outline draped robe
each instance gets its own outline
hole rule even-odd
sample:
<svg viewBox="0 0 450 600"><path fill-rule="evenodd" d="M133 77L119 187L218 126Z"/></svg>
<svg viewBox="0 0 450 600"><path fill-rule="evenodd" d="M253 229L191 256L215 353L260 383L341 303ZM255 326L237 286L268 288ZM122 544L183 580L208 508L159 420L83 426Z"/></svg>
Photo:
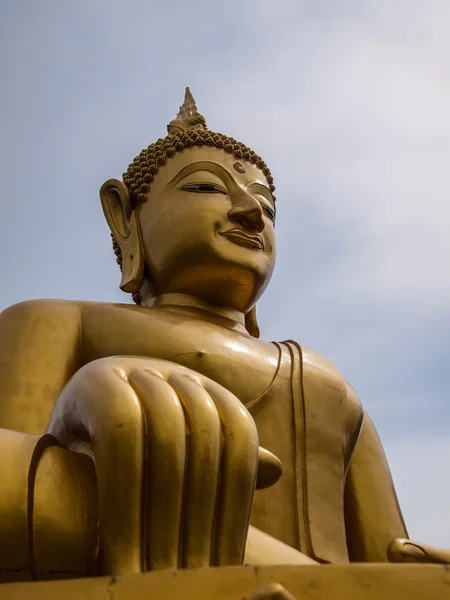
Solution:
<svg viewBox="0 0 450 600"><path fill-rule="evenodd" d="M38 434L44 430L54 403L64 385L83 364L107 356L130 355L167 359L196 370L227 387L247 405L256 422L261 445L275 454L283 463L283 476L272 488L256 491L251 521L253 525L321 562L340 563L351 561L385 561L387 544L394 538L407 535L383 449L373 426L355 393L330 361L292 341L275 344L278 350L278 364L272 358L260 362L262 343L200 320L127 305L44 301L23 303L0 314L0 376L2 396L0 400L0 426L5 429L0 436L0 467L3 473L17 473L17 477L4 477L0 497L0 559L4 580L28 579L35 575L29 561L45 564L46 543L51 544L51 530L66 529L72 536L58 536L62 554L69 562L63 567L53 564L53 572L63 572L68 576L82 576L92 561L67 551L63 544L85 550L91 538L76 534L89 511L87 507L74 516L63 513L44 515L50 526L48 531L33 530L30 488L34 483L38 459L50 443L47 437ZM84 465L63 482L68 489L78 477L93 477L88 465ZM260 383L260 389L245 394L253 375ZM45 368L48 377L42 386L42 373ZM38 549L44 557L31 556ZM140 336L131 336L129 332L138 331ZM70 451L59 448L59 454ZM13 544L15 552L7 552ZM49 564L43 571L52 571Z"/></svg>

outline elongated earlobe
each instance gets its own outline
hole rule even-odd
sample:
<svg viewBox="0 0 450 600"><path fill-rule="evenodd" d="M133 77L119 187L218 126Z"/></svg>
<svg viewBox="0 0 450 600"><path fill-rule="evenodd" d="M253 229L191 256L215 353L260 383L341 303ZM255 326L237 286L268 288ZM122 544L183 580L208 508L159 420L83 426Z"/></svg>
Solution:
<svg viewBox="0 0 450 600"><path fill-rule="evenodd" d="M130 217L130 234L126 239L118 240L122 253L122 275L120 287L124 292L134 293L140 291L144 276L144 263L143 254L141 248L140 232L136 213L134 210Z"/></svg>
<svg viewBox="0 0 450 600"><path fill-rule="evenodd" d="M260 337L260 332L256 314L256 307L254 307L245 315L245 325L247 330L253 337L258 338Z"/></svg>
<svg viewBox="0 0 450 600"><path fill-rule="evenodd" d="M140 230L136 211L132 205L128 189L123 182L115 179L110 179L101 186L100 196L104 214L112 233L120 248L122 257L122 279L119 287L126 292L133 293L138 292L143 282L145 270L141 243Z"/></svg>

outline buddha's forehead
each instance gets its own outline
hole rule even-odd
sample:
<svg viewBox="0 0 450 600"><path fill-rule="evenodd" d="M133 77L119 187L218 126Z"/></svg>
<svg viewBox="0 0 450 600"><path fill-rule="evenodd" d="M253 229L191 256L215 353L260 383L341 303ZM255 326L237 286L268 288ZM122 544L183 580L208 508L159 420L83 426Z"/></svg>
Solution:
<svg viewBox="0 0 450 600"><path fill-rule="evenodd" d="M184 149L168 159L166 165L160 168L151 186L152 189L159 188L168 184L183 171L190 172L190 166L194 170L216 171L220 173L220 168L225 169L236 182L247 187L251 183L259 183L269 188L269 185L263 172L257 166L242 158L237 158L233 155L215 147L202 146L200 147L193 147Z"/></svg>

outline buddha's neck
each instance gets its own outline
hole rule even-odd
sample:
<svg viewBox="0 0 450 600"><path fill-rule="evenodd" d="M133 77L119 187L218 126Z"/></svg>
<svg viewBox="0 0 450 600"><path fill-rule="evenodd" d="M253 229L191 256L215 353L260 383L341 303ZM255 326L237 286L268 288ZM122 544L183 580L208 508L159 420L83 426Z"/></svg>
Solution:
<svg viewBox="0 0 450 600"><path fill-rule="evenodd" d="M193 295L178 293L168 293L153 297L149 304L149 306L165 309L184 314L188 314L196 316L208 321L219 324L235 331L248 335L245 325L245 317L243 313L232 308L217 304Z"/></svg>

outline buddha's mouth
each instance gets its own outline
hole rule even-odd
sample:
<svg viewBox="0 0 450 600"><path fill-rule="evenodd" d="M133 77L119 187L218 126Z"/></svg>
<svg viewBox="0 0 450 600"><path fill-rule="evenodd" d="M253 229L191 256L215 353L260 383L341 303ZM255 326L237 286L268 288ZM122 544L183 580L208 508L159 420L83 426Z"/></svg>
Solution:
<svg viewBox="0 0 450 600"><path fill-rule="evenodd" d="M251 234L246 232L241 229L237 228L233 228L224 232L218 232L223 236L224 236L230 239L230 241L242 246L254 249L259 249L264 250L264 245L263 240L261 236L257 234Z"/></svg>

